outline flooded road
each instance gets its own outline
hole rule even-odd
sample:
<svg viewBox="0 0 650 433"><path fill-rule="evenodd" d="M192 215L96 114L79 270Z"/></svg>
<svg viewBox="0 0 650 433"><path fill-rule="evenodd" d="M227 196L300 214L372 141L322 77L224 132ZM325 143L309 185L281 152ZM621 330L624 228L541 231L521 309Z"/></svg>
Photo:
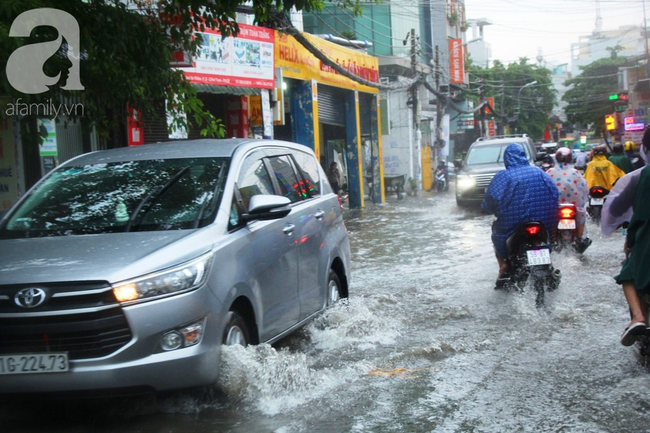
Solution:
<svg viewBox="0 0 650 433"><path fill-rule="evenodd" d="M554 265L564 273L559 290L548 295L545 308L534 308L534 293L507 293L493 290L497 269L490 240L491 216L457 208L452 191L444 194L428 193L360 211L347 211L346 220L354 256L349 304L337 306L309 326L274 347L227 347L222 377L212 396L202 398L189 394L102 401L9 404L0 409L2 431L241 432L599 432L650 431L650 370L640 365L632 350L619 344L620 335L630 319L622 292L611 277L621 268L623 238L618 233L606 239L597 226L587 222L593 244L581 258L569 253L553 254Z"/></svg>

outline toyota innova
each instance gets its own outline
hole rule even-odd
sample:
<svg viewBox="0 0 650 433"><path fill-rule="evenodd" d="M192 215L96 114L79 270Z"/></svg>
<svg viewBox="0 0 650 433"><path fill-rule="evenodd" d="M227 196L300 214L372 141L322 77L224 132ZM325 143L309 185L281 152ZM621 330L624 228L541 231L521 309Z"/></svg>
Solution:
<svg viewBox="0 0 650 433"><path fill-rule="evenodd" d="M203 139L130 147L84 154L64 163L38 182L0 221L0 394L15 393L128 390L136 392L171 390L212 384L218 378L222 344L272 343L290 334L349 293L350 247L338 196L334 194L313 152L305 146L280 141L235 139L223 140Z"/></svg>

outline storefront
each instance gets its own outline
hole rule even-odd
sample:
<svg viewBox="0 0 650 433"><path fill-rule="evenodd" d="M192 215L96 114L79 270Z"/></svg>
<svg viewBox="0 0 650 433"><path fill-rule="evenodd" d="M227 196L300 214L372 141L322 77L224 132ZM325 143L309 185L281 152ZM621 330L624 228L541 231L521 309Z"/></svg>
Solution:
<svg viewBox="0 0 650 433"><path fill-rule="evenodd" d="M282 122L275 121L275 137L301 143L313 149L326 171L332 162L337 162L344 176L351 208L363 208L366 197L376 203L384 202L381 132L378 114L379 106L379 90L353 80L337 72L334 68L325 64L299 43L293 36L277 32L275 42L276 81L282 90L277 99L284 109ZM343 47L308 34L303 34L319 51L347 71L370 82L379 82L378 62L376 58L355 50Z"/></svg>

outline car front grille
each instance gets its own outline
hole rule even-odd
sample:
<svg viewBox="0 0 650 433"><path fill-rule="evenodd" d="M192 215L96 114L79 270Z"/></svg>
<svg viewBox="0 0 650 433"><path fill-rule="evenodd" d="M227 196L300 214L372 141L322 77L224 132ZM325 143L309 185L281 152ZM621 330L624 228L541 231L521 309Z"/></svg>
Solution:
<svg viewBox="0 0 650 433"><path fill-rule="evenodd" d="M0 354L36 353L51 352L68 352L70 360L94 358L106 356L126 345L132 338L131 331L119 303L115 300L109 284L101 282L69 283L0 286ZM20 307L16 301L16 295L22 290L34 287L38 288L46 293L45 300L41 305L30 308Z"/></svg>
<svg viewBox="0 0 650 433"><path fill-rule="evenodd" d="M488 187L491 181L494 176L494 174L484 174L482 175L476 175L472 176L474 179L476 183L476 187L484 189Z"/></svg>

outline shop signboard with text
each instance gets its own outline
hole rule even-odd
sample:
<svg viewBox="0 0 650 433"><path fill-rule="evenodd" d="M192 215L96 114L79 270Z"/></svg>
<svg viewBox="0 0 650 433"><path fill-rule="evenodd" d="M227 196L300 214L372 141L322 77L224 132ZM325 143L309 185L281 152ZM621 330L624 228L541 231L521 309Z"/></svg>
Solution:
<svg viewBox="0 0 650 433"><path fill-rule="evenodd" d="M450 63L449 67L450 73L450 82L454 84L464 84L465 80L464 67L464 51L461 39L450 39L448 42Z"/></svg>
<svg viewBox="0 0 650 433"><path fill-rule="evenodd" d="M370 93L379 93L377 88L362 84L347 77L331 66L320 60L304 47L292 36L277 31L275 43L276 66L282 69L282 76L306 81L312 79L319 83ZM312 35L305 33L301 34L322 53L342 68L359 77L371 83L379 83L379 67L377 58L324 40Z"/></svg>
<svg viewBox="0 0 650 433"><path fill-rule="evenodd" d="M222 39L220 32L206 28L201 32L194 33L200 45L199 53L193 60L193 67L180 68L192 83L212 85L271 89L275 88L274 71L274 52L275 30L243 24L239 24L240 32L237 37L227 37Z"/></svg>
<svg viewBox="0 0 650 433"><path fill-rule="evenodd" d="M3 98L0 102L0 106L3 110L0 116L0 214L4 211L8 210L18 199L18 166L14 135L17 131L14 128L14 123L11 117L5 115L5 109L10 100Z"/></svg>

